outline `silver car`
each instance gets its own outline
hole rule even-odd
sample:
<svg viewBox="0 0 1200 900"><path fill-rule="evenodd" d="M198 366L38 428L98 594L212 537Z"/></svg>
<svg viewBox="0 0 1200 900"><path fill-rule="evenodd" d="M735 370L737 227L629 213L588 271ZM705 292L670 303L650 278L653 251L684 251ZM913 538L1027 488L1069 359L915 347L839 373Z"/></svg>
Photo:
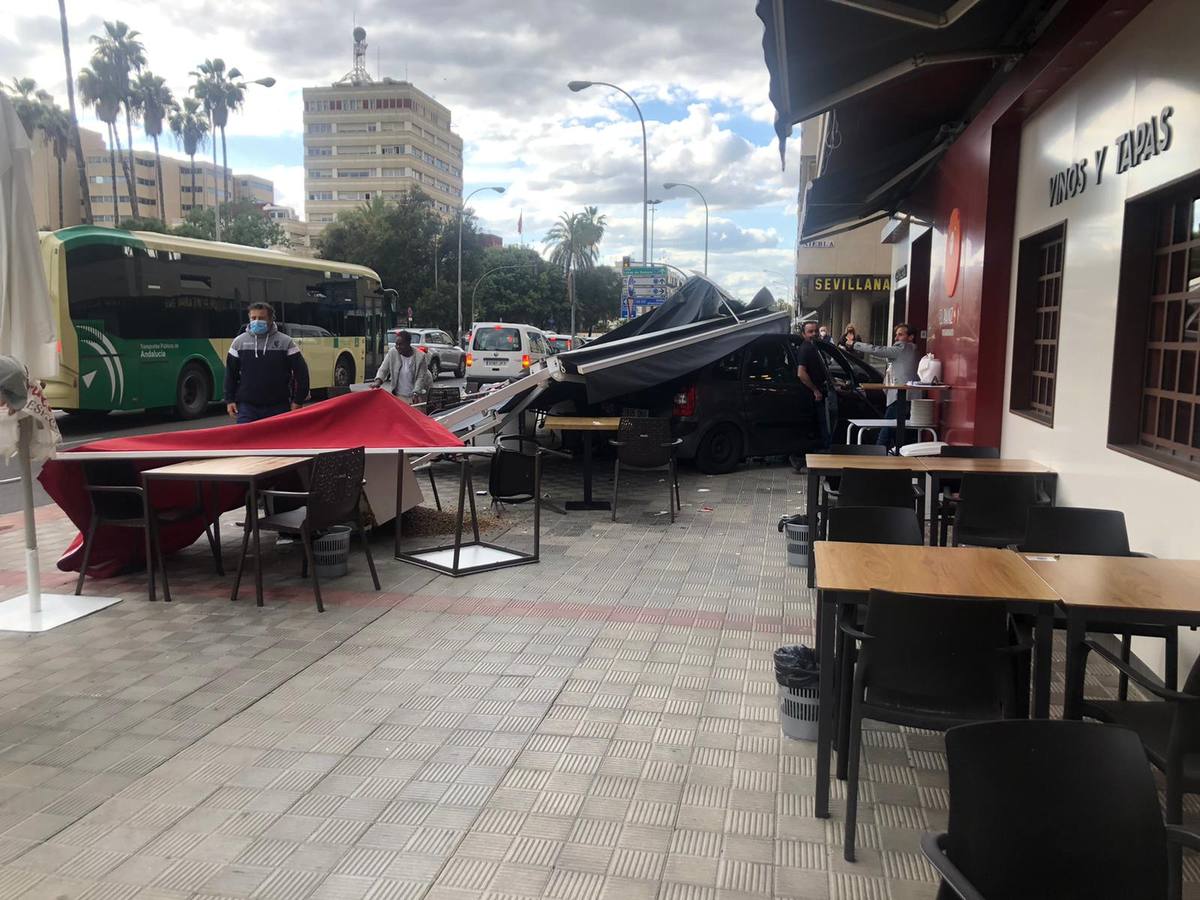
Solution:
<svg viewBox="0 0 1200 900"><path fill-rule="evenodd" d="M457 379L465 377L466 369L465 358L467 352L457 346L452 336L445 332L437 329L415 328L396 328L389 332L387 338L389 347L395 344L400 331L406 331L410 334L413 346L421 352L429 354L429 371L436 377L440 372L452 371Z"/></svg>

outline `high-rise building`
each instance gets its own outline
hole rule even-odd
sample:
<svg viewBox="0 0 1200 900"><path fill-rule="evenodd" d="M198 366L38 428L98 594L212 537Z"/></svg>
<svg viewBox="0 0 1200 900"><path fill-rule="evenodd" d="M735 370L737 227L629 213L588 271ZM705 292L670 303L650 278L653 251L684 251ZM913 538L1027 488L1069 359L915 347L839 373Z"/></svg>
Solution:
<svg viewBox="0 0 1200 900"><path fill-rule="evenodd" d="M169 225L179 224L193 205L213 206L218 196L225 202L224 169L198 157L195 162L195 191L193 195L192 162L161 155L164 210L159 210L158 172L154 153L134 150L134 180L140 215L144 218L160 218ZM80 133L95 224L109 226L133 215L122 159L129 159L126 150L116 160L116 216L114 220L112 164L103 137L95 131L81 128ZM57 159L39 131L35 133L33 144L35 210L39 227L59 228L58 207L59 189ZM74 151L69 150L62 169L63 226L78 225L83 219ZM273 181L254 175L239 175L229 172L228 177L232 200L248 200L260 205L274 203Z"/></svg>
<svg viewBox="0 0 1200 900"><path fill-rule="evenodd" d="M413 187L419 187L430 199L435 209L448 216L462 207L462 140L451 129L451 111L406 81L390 79L373 80L365 68L365 30L354 29L354 68L334 85L304 88L305 217L316 232L335 219L339 211L352 209L378 197L397 199Z"/></svg>

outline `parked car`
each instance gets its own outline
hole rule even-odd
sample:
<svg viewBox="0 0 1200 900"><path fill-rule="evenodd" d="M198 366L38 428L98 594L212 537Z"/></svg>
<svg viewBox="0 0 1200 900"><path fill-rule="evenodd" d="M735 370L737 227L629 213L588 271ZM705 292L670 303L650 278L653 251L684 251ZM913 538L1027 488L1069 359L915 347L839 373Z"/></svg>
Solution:
<svg viewBox="0 0 1200 900"><path fill-rule="evenodd" d="M551 332L545 332L544 335L548 344L551 353L555 354L573 349L570 335Z"/></svg>
<svg viewBox="0 0 1200 900"><path fill-rule="evenodd" d="M500 382L522 377L528 373L531 367L552 354L542 330L524 324L484 322L474 325L470 347L466 353L466 375L468 391L482 384Z"/></svg>
<svg viewBox="0 0 1200 900"><path fill-rule="evenodd" d="M797 376L799 346L803 338L791 335L767 335L672 384L672 412L675 434L683 439L678 455L682 459L694 459L699 470L713 474L732 471L746 456L799 455L819 446L819 429L813 397ZM847 419L883 416L883 392L862 390L861 383L882 382L881 372L832 344L819 344L836 391L837 409L832 435L835 444L844 440ZM635 406L653 405L648 401L630 401Z"/></svg>
<svg viewBox="0 0 1200 900"><path fill-rule="evenodd" d="M439 373L445 371L452 371L457 379L465 377L467 352L457 346L452 336L441 330L426 328L397 328L388 333L388 348L395 344L400 331L406 331L410 334L413 346L421 352L429 354L429 370L436 378Z"/></svg>

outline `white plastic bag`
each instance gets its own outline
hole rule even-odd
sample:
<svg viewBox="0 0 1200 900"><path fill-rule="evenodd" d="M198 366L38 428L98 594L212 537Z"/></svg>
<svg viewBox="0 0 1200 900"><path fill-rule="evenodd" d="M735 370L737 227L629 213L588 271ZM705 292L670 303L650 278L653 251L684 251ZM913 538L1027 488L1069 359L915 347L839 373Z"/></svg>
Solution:
<svg viewBox="0 0 1200 900"><path fill-rule="evenodd" d="M919 381L924 384L936 384L941 383L942 367L941 361L935 358L934 354L928 353L918 362L917 372Z"/></svg>

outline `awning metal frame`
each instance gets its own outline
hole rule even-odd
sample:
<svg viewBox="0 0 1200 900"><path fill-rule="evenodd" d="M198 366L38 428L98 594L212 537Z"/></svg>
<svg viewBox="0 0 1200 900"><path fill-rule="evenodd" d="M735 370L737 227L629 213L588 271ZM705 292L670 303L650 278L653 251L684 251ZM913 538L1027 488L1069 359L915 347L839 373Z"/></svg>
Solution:
<svg viewBox="0 0 1200 900"><path fill-rule="evenodd" d="M950 27L977 5L981 0L957 0L942 13L935 13L919 9L891 0L828 0L831 2L871 14L934 30L940 30Z"/></svg>

